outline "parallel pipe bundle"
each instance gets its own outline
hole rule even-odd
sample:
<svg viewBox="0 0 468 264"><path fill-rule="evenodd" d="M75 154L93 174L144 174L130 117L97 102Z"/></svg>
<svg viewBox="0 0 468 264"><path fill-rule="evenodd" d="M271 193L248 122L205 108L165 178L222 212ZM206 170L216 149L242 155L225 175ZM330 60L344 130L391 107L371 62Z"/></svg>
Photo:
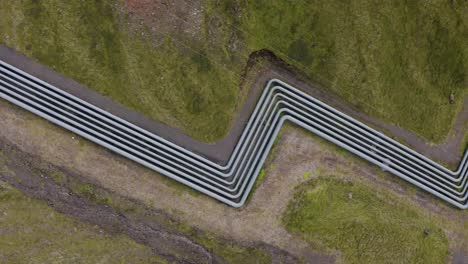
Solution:
<svg viewBox="0 0 468 264"><path fill-rule="evenodd" d="M468 149L465 153L457 170L453 171L433 161L345 114L277 79L268 82L239 140L226 164L221 165L188 150L155 134L138 127L10 65L0 60L0 97L104 147L229 205L235 207L241 207L245 202L281 127L287 120L335 144L461 209L468 208Z"/></svg>

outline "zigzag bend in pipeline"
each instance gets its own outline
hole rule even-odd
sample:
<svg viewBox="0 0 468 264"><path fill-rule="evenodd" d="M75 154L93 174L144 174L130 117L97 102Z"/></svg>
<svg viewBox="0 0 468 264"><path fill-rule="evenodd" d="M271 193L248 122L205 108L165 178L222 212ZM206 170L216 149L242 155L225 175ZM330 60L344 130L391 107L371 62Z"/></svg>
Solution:
<svg viewBox="0 0 468 264"><path fill-rule="evenodd" d="M289 121L331 142L436 196L459 208L464 209L468 208L468 151L466 151L457 170L452 171L328 105L277 79L268 82L239 140L226 164L221 165L111 114L0 60L0 97L102 146L210 196L233 207L239 207L244 204L283 123Z"/></svg>

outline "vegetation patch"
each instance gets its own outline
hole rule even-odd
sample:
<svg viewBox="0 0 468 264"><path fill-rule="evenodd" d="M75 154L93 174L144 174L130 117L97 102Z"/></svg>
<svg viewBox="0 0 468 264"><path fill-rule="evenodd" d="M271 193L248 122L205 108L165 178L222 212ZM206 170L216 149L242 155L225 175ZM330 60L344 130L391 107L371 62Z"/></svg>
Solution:
<svg viewBox="0 0 468 264"><path fill-rule="evenodd" d="M262 264L271 263L271 255L264 251L264 250L253 247L243 247L227 241L220 242L219 238L217 238L208 234L201 235L195 235L195 240L206 248L210 251L223 258L226 263L255 263Z"/></svg>
<svg viewBox="0 0 468 264"><path fill-rule="evenodd" d="M449 254L447 238L443 230L427 215L422 213L420 209L385 191L372 189L365 184L347 182L331 177L321 177L300 187L283 218L287 230L301 237L315 247L337 250L341 252L343 260L348 263L446 263Z"/></svg>
<svg viewBox="0 0 468 264"><path fill-rule="evenodd" d="M92 202L99 204L106 205L110 205L112 204L112 200L111 196L107 195L102 195L101 193L97 192L95 188L92 185L88 184L81 184L83 185L78 185L74 191L81 196L85 197L87 199Z"/></svg>

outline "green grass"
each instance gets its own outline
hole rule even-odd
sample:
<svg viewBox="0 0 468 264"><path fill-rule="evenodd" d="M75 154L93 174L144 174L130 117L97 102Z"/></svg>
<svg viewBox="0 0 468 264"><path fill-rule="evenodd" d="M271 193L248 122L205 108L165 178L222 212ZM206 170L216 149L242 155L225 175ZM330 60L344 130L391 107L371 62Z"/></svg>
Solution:
<svg viewBox="0 0 468 264"><path fill-rule="evenodd" d="M119 13L112 7L121 4L122 0L96 1L90 0L69 2L58 0L43 1L29 0L5 0L0 2L0 42L12 47L132 109L170 125L181 128L189 135L203 141L212 142L226 135L237 106L241 103L240 79L249 54L259 49L269 49L313 80L369 114L411 130L433 142L440 142L446 137L467 92L468 54L468 23L466 13L468 5L465 1L398 2L388 1L382 3L368 0L352 1L286 1L204 1L204 16L198 37L193 39L176 30L166 37L162 32L152 37L141 37L140 32L135 33L128 26L126 15ZM453 91L457 102L451 106L448 99Z"/></svg>
<svg viewBox="0 0 468 264"><path fill-rule="evenodd" d="M447 134L467 92L468 56L468 22L465 15L468 8L468 4L463 1L431 1L427 3L415 1L400 2L389 1L382 3L368 0L352 1L293 1L271 1L265 0L240 2L238 5L226 0L221 5L207 0L211 16L227 16L224 31L232 30L233 26L241 30L249 51L265 48L272 50L282 59L306 73L311 78L371 115L379 117L416 132L432 141L441 141ZM448 98L452 91L456 97L457 103L450 106ZM242 16L235 16L228 10L236 10Z"/></svg>
<svg viewBox="0 0 468 264"><path fill-rule="evenodd" d="M50 173L49 176L50 177L52 178L54 182L60 185L65 184L66 182L66 176L60 171L54 171Z"/></svg>
<svg viewBox="0 0 468 264"><path fill-rule="evenodd" d="M150 263L159 260L153 257L151 249L136 243L128 237L121 235L109 235L101 232L92 226L78 222L56 212L45 203L25 196L5 183L0 182L0 259L5 263L114 263Z"/></svg>
<svg viewBox="0 0 468 264"><path fill-rule="evenodd" d="M262 168L259 173L254 184L252 188L252 193L256 190L263 181L265 176L265 168Z"/></svg>
<svg viewBox="0 0 468 264"><path fill-rule="evenodd" d="M253 247L243 247L227 241L223 241L221 244L219 239L215 237L208 234L201 235L195 236L195 240L206 248L210 251L221 257L226 263L251 263L264 264L272 262L270 254L260 249Z"/></svg>
<svg viewBox="0 0 468 264"><path fill-rule="evenodd" d="M87 86L92 89L152 118L181 128L195 138L206 141L212 141L226 134L232 116L238 95L239 80L234 77L240 70L232 71L220 66L216 66L202 55L207 53L202 43L192 43L189 49L165 36L158 36L162 43L158 47L131 33L124 16L118 13L109 3L118 3L118 1L97 1L91 0L70 2L57 0L46 1L24 0L8 0L0 2L0 42L18 50Z"/></svg>
<svg viewBox="0 0 468 264"><path fill-rule="evenodd" d="M103 205L111 205L112 203L112 199L110 195L103 195L97 191L96 190L92 185L88 184L80 184L82 185L75 186L74 192L75 192L79 195L84 197L92 202Z"/></svg>
<svg viewBox="0 0 468 264"><path fill-rule="evenodd" d="M265 168L262 168L259 172L256 179L248 196L246 202L247 205L251 200L254 194L257 189L262 183L264 180L266 173L266 172Z"/></svg>
<svg viewBox="0 0 468 264"><path fill-rule="evenodd" d="M345 263L446 263L448 256L448 241L444 232L435 221L420 209L399 198L387 191L381 190L374 191L368 186L362 183L351 183L331 177L321 177L300 187L283 218L287 230L298 235L315 247L339 250Z"/></svg>

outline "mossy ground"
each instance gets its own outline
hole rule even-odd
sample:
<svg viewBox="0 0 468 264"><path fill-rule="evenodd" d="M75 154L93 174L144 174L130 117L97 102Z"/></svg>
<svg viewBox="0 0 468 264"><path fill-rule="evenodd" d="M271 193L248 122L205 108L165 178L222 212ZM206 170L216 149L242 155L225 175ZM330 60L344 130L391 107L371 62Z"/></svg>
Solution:
<svg viewBox="0 0 468 264"><path fill-rule="evenodd" d="M63 1L8 0L0 2L0 42L12 47L132 109L136 110L152 118L183 129L190 135L200 140L211 142L225 135L241 98L239 88L241 75L250 53L262 49L269 49L312 79L368 113L411 130L434 142L442 141L448 132L467 92L468 54L468 23L466 13L468 6L467 1L393 2L378 3L367 0L349 2L337 1L247 1L203 1L203 23L196 42L175 31L168 35L160 34L155 41L131 31L126 13L122 11L123 0L90 1ZM452 92L457 101L452 106L448 99Z"/></svg>
<svg viewBox="0 0 468 264"><path fill-rule="evenodd" d="M355 182L349 182L332 177L322 177L311 181L307 184L300 187L284 216L283 221L287 229L303 238L315 247L337 250L342 254L342 260L346 263L446 263L449 254L447 235L439 222L431 217L416 206L412 205L388 191L371 188L370 184Z"/></svg>

